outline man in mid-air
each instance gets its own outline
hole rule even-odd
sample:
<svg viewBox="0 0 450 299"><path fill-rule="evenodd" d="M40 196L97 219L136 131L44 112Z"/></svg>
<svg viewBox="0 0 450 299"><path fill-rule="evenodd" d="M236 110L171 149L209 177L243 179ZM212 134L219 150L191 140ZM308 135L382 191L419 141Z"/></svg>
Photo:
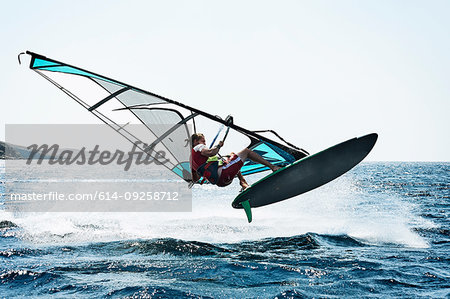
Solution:
<svg viewBox="0 0 450 299"><path fill-rule="evenodd" d="M200 133L196 133L191 136L191 141L192 147L190 160L192 173L193 182L197 182L202 177L206 178L211 183L221 187L229 186L236 175L239 178L241 187L244 189L248 188L249 186L240 172L240 170L247 158L257 163L259 163L268 167L273 171L275 171L281 168L268 162L258 154L247 148L244 149L236 154L232 153L222 164L216 156L223 145L223 141L221 141L214 147L210 149L206 146L206 141L204 135Z"/></svg>

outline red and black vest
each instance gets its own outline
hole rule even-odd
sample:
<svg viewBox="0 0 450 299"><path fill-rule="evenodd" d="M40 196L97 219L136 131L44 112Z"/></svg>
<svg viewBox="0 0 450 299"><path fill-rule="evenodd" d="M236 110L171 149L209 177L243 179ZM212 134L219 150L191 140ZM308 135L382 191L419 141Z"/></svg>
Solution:
<svg viewBox="0 0 450 299"><path fill-rule="evenodd" d="M195 151L194 148L191 151L191 168L199 174L208 180L211 184L216 184L219 178L218 175L218 161L215 161L207 162L208 159L209 158L201 154L201 151Z"/></svg>

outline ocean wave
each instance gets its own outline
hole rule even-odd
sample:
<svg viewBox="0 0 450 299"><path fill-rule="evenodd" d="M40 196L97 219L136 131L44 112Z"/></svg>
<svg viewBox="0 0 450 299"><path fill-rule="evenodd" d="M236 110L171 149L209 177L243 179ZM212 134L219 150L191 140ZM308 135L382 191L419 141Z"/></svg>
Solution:
<svg viewBox="0 0 450 299"><path fill-rule="evenodd" d="M8 258L13 257L35 256L41 255L43 251L41 250L37 250L26 248L21 248L17 249L11 248L10 249L0 250L0 257L4 257Z"/></svg>
<svg viewBox="0 0 450 299"><path fill-rule="evenodd" d="M59 275L53 273L45 272L37 272L29 270L20 269L16 270L10 270L0 273L0 280L2 284L13 283L17 283L21 285L25 284L28 282L43 283L47 283L59 277Z"/></svg>
<svg viewBox="0 0 450 299"><path fill-rule="evenodd" d="M287 298L291 299L300 298L304 298L308 297L307 295L303 293L298 290L293 289L291 290L287 290L280 293L273 297L282 299Z"/></svg>
<svg viewBox="0 0 450 299"><path fill-rule="evenodd" d="M256 241L246 241L242 242L237 245L240 249L249 250L259 252L273 251L288 250L294 249L295 250L303 250L314 249L319 248L319 244L316 239L315 234L305 234L303 235L294 236L290 237L284 237L266 238L262 240Z"/></svg>
<svg viewBox="0 0 450 299"><path fill-rule="evenodd" d="M347 235L325 235L316 234L316 236L319 240L321 243L334 246L349 247L362 247L367 245L363 242L355 238L351 237Z"/></svg>
<svg viewBox="0 0 450 299"><path fill-rule="evenodd" d="M127 287L111 291L106 294L106 297L136 298L209 298L211 297L199 296L187 291L182 291L165 287L147 287L135 286L133 287Z"/></svg>
<svg viewBox="0 0 450 299"><path fill-rule="evenodd" d="M16 224L12 222L7 220L2 220L4 221L0 221L0 230L2 230L12 228L16 228L17 226Z"/></svg>
<svg viewBox="0 0 450 299"><path fill-rule="evenodd" d="M194 241L190 241L168 238L122 242L121 249L130 252L146 255L157 255L162 254L176 256L238 256L245 259L252 259L250 257L261 258L260 254L276 253L279 254L285 253L290 254L294 251L301 250L307 250L319 248L319 245L315 238L312 234L290 237L267 238L258 241L246 241L235 243L225 243L217 244Z"/></svg>
<svg viewBox="0 0 450 299"><path fill-rule="evenodd" d="M392 278L388 279L379 279L378 282L383 285L386 285L392 287L406 287L417 288L421 288L419 285L402 282L396 279Z"/></svg>
<svg viewBox="0 0 450 299"><path fill-rule="evenodd" d="M50 247L45 246L45 250L41 249L20 248L11 249L7 249L0 251L0 256L6 257L19 256L36 256L59 253L65 254L79 254L84 252L88 252L92 254L100 254L104 256L113 256L131 254L142 256L167 255L176 257L180 256L193 257L206 257L210 256L223 257L238 257L244 260L265 259L273 255L281 256L288 255L305 251L316 250L322 247L360 247L369 246L360 241L347 235L335 235L309 233L290 237L283 237L265 238L260 240L250 241L243 241L235 243L211 243L170 238L143 239L105 242L96 242L85 244Z"/></svg>
<svg viewBox="0 0 450 299"><path fill-rule="evenodd" d="M169 238L164 238L162 239L158 239L142 241L132 242L128 242L124 244L124 249L128 248L139 254L151 255L156 254L168 254L178 256L178 255L199 256L209 256L216 255L223 252L231 252L225 248L218 246L213 244L195 241L186 241Z"/></svg>
<svg viewBox="0 0 450 299"><path fill-rule="evenodd" d="M431 227L429 228L414 228L414 231L423 235L425 235L429 237L439 237L437 238L441 241L447 241L446 238L450 237L450 230L445 228L437 227ZM433 217L436 219L441 219L439 218Z"/></svg>

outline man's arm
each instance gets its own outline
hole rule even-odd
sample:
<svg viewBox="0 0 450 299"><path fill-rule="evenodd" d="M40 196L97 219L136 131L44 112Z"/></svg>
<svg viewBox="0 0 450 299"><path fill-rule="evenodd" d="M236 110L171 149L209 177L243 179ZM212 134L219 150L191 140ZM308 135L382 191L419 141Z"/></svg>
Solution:
<svg viewBox="0 0 450 299"><path fill-rule="evenodd" d="M201 153L203 156L210 157L214 156L218 154L220 149L223 145L223 141L220 141L218 145L210 149L206 148L206 147L201 150Z"/></svg>

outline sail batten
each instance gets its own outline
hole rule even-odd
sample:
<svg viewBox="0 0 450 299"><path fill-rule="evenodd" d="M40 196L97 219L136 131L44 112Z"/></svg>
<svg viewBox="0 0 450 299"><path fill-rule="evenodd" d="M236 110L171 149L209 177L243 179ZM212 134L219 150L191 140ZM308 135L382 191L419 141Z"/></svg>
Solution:
<svg viewBox="0 0 450 299"><path fill-rule="evenodd" d="M108 101L115 97L116 97L122 93L132 88L129 86L127 86L111 94L95 104L88 109L90 111L92 111L96 109L107 102Z"/></svg>

